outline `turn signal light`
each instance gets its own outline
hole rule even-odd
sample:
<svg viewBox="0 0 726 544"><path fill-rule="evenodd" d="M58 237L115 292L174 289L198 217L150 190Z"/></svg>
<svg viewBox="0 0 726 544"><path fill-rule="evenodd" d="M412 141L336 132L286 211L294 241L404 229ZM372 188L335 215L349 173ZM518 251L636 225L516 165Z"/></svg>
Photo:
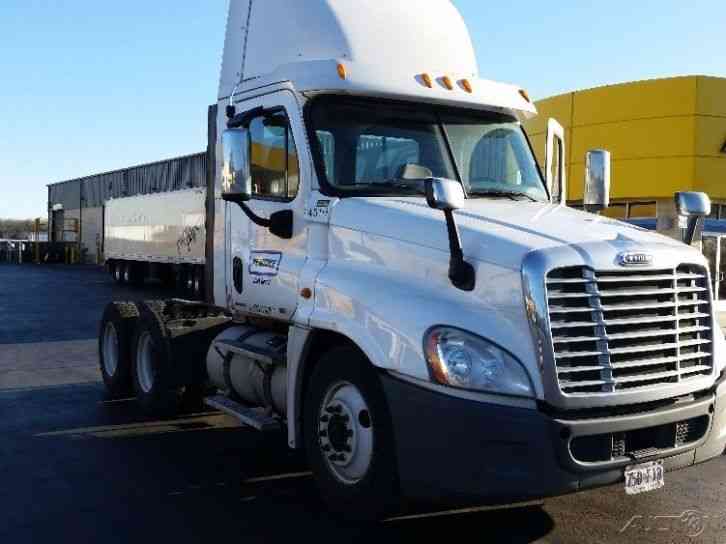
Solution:
<svg viewBox="0 0 726 544"><path fill-rule="evenodd" d="M342 63L338 63L337 66L337 72L340 78L344 80L346 79L347 75L346 69L344 65Z"/></svg>
<svg viewBox="0 0 726 544"><path fill-rule="evenodd" d="M441 80L444 86L449 90L453 90L453 84L451 79L447 76L442 76Z"/></svg>
<svg viewBox="0 0 726 544"><path fill-rule="evenodd" d="M431 88L433 87L433 81L431 77L428 73L424 73L420 76L423 82L426 87Z"/></svg>
<svg viewBox="0 0 726 544"><path fill-rule="evenodd" d="M460 83L464 90L468 93L472 93L473 91L472 85L468 79L461 79Z"/></svg>

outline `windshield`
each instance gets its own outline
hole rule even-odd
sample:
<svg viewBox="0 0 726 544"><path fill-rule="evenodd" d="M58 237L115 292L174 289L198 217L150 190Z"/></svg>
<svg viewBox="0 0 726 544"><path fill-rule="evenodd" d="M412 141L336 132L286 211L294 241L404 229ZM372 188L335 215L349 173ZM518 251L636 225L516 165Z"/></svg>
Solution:
<svg viewBox="0 0 726 544"><path fill-rule="evenodd" d="M318 145L318 169L329 185L341 193L375 195L400 195L423 194L425 179L432 177L459 179L470 197L504 197L546 201L547 197L538 168L522 128L513 117L495 113L469 112L452 114L450 109L423 108L419 105L388 104L380 102L320 98L312 108L310 119Z"/></svg>

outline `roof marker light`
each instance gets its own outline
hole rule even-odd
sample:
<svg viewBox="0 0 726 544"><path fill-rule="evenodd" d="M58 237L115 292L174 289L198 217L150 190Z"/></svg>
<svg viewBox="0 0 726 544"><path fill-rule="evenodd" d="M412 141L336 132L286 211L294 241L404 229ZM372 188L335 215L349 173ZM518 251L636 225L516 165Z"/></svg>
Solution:
<svg viewBox="0 0 726 544"><path fill-rule="evenodd" d="M468 79L461 79L460 83L464 90L468 93L472 93L473 91L472 85Z"/></svg>
<svg viewBox="0 0 726 544"><path fill-rule="evenodd" d="M527 102L531 103L531 100L526 90L520 88L519 93Z"/></svg>
<svg viewBox="0 0 726 544"><path fill-rule="evenodd" d="M347 78L347 72L345 67L342 63L338 63L337 66L337 72L340 78L344 80Z"/></svg>
<svg viewBox="0 0 726 544"><path fill-rule="evenodd" d="M422 73L420 77L422 78L423 83L426 87L431 88L433 87L433 82L431 76L427 73Z"/></svg>
<svg viewBox="0 0 726 544"><path fill-rule="evenodd" d="M453 84L449 76L442 76L441 80L444 86L449 90L453 90Z"/></svg>

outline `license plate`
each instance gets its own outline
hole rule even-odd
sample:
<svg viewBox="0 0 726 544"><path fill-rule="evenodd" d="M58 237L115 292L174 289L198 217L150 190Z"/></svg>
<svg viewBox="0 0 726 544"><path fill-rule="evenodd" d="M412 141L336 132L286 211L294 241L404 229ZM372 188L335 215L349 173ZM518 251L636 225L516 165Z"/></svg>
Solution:
<svg viewBox="0 0 726 544"><path fill-rule="evenodd" d="M627 466L624 473L625 479L625 488L626 494L632 495L655 490L664 486L664 470L662 461L654 461L652 462Z"/></svg>

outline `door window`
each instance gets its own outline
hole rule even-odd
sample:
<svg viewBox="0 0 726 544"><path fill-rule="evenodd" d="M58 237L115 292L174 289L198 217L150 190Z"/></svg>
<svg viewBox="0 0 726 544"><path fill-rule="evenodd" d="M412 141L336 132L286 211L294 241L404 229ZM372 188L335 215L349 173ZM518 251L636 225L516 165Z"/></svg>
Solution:
<svg viewBox="0 0 726 544"><path fill-rule="evenodd" d="M261 198L290 201L294 199L297 194L299 186L299 171L297 151L288 119L283 112L268 114L253 119L249 125L251 150L250 155L251 176L254 196Z"/></svg>

